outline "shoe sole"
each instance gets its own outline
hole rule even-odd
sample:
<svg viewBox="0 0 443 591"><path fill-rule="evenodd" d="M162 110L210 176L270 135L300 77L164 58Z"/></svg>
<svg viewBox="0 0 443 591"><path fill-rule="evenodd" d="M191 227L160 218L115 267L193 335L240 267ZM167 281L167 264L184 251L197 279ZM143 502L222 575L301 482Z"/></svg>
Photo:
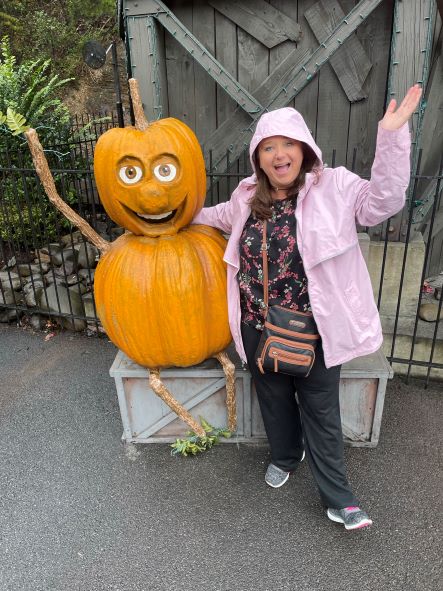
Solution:
<svg viewBox="0 0 443 591"><path fill-rule="evenodd" d="M350 530L361 529L367 527L369 527L373 524L372 520L368 519L363 519L360 523L353 525L348 526L345 524L343 519L332 514L331 514L328 509L327 514L328 518L332 521L338 523L343 524L346 530Z"/></svg>

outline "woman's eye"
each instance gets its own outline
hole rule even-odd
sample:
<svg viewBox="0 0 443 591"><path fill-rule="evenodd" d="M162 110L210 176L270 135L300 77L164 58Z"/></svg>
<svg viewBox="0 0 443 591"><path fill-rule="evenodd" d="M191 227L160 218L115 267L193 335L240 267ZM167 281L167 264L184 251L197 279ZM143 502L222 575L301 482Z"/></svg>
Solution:
<svg viewBox="0 0 443 591"><path fill-rule="evenodd" d="M122 181L126 184L133 184L138 182L142 178L143 174L141 168L137 166L122 166L119 171L119 176Z"/></svg>
<svg viewBox="0 0 443 591"><path fill-rule="evenodd" d="M173 164L169 163L167 164L163 164L157 165L154 169L154 173L157 179L163 182L168 182L173 181L177 174L177 168Z"/></svg>

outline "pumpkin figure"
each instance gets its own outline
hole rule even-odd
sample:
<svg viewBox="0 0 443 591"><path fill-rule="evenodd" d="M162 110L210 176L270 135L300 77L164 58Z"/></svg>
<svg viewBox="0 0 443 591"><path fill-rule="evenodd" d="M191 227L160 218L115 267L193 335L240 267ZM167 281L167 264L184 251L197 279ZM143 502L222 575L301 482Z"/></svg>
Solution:
<svg viewBox="0 0 443 591"><path fill-rule="evenodd" d="M221 362L227 378L227 401L230 430L235 430L234 366L223 351L231 340L228 322L226 295L226 270L223 258L226 241L218 231L207 226L189 224L203 206L206 188L205 166L200 146L192 130L179 120L171 118L162 119L149 124L144 117L136 81L131 79L130 84L137 128L113 128L99 137L94 156L94 173L101 200L109 216L128 231L112 243L106 242L59 198L34 129L26 133L36 167L50 200L103 252L94 277L94 293L98 315L110 340L137 363L148 368L151 388L199 435L206 434L203 429L166 389L160 380L160 369L169 366L192 366L214 355Z"/></svg>

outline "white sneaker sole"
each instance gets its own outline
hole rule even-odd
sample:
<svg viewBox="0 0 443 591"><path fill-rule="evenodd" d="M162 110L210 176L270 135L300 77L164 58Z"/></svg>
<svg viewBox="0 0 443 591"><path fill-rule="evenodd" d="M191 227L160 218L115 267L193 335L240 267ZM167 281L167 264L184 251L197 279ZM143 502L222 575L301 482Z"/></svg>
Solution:
<svg viewBox="0 0 443 591"><path fill-rule="evenodd" d="M352 525L348 526L344 523L343 519L330 513L328 508L327 513L327 515L330 520L337 523L343 524L346 530L350 530L359 529L371 526L373 524L372 520L368 519L364 519L360 522L357 524Z"/></svg>

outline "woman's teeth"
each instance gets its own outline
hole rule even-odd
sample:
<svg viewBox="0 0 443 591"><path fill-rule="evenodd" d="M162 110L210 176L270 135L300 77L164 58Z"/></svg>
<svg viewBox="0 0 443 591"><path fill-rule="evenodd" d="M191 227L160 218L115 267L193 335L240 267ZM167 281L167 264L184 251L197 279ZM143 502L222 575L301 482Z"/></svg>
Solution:
<svg viewBox="0 0 443 591"><path fill-rule="evenodd" d="M274 167L277 172L287 172L285 171L289 170L290 166L289 164L285 164L283 165L279 165Z"/></svg>

